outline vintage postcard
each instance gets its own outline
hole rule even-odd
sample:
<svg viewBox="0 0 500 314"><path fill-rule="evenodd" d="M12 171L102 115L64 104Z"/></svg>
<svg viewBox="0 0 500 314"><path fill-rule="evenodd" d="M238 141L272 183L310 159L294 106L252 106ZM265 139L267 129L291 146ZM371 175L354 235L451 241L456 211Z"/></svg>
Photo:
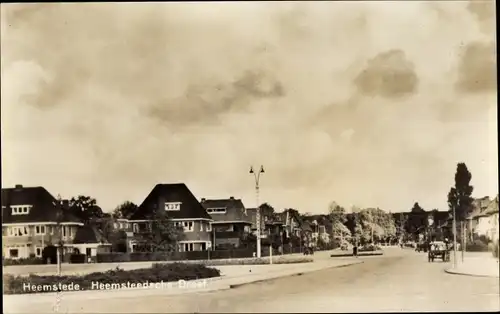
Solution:
<svg viewBox="0 0 500 314"><path fill-rule="evenodd" d="M399 1L298 1L171 2L1 3L1 76L2 240L4 313L222 313L310 312L314 313L499 311L499 207L496 34L495 0Z"/></svg>

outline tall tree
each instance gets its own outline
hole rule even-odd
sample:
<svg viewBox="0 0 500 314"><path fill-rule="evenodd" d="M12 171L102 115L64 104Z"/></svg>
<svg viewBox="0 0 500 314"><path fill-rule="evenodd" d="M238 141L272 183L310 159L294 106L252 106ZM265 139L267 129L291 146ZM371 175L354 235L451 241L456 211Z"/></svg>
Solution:
<svg viewBox="0 0 500 314"><path fill-rule="evenodd" d="M69 200L69 206L68 210L74 215L80 219L85 223L87 223L97 218L103 218L103 212L101 208L97 204L97 200L89 196L80 195Z"/></svg>
<svg viewBox="0 0 500 314"><path fill-rule="evenodd" d="M427 215L425 210L420 206L418 202L415 202L413 206L408 215L407 225L407 230L414 238L414 240L417 240L419 235L423 233L425 228L427 224L426 220Z"/></svg>
<svg viewBox="0 0 500 314"><path fill-rule="evenodd" d="M329 210L328 219L331 224L334 237L339 236L342 242L344 237L351 234L350 230L345 226L347 219L346 210L335 202L331 202L329 206Z"/></svg>
<svg viewBox="0 0 500 314"><path fill-rule="evenodd" d="M453 188L452 186L448 195L448 203L450 210L455 212L455 221L461 222L460 223L462 234L464 230L464 223L469 213L471 212L473 199L471 196L473 191L473 187L470 183L472 178L472 176L467 167L465 163L458 163L455 175L455 184ZM462 245L462 260L464 253L465 248L464 245L464 237L463 235L460 237Z"/></svg>
<svg viewBox="0 0 500 314"><path fill-rule="evenodd" d="M167 215L166 211L158 210L152 214L148 215L147 220L149 221L147 230L141 233L140 246L145 247L149 247L152 252L169 252L176 251L178 241L182 239L184 235L183 228L175 225Z"/></svg>
<svg viewBox="0 0 500 314"><path fill-rule="evenodd" d="M120 219L122 218L127 219L133 214L135 213L138 207L135 203L129 201L125 201L125 202L121 204L117 207L114 210L112 214L113 218Z"/></svg>

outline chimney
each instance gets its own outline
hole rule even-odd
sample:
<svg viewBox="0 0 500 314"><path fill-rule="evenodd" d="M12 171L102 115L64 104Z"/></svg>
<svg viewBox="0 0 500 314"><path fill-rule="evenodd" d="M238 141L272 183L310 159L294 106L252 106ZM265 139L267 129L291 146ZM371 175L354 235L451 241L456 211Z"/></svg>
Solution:
<svg viewBox="0 0 500 314"><path fill-rule="evenodd" d="M206 200L206 198L201 198L201 202L205 202Z"/></svg>
<svg viewBox="0 0 500 314"><path fill-rule="evenodd" d="M23 189L23 185L20 184L16 184L15 187L15 189Z"/></svg>
<svg viewBox="0 0 500 314"><path fill-rule="evenodd" d="M234 200L234 196L232 196L231 195L230 200Z"/></svg>

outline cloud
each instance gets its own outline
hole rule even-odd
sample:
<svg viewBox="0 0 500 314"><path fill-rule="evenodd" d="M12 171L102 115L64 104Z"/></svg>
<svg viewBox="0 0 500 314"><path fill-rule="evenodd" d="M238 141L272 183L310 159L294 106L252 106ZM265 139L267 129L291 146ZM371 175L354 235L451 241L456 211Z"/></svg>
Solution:
<svg viewBox="0 0 500 314"><path fill-rule="evenodd" d="M293 207L312 212L324 211L333 199L342 205L353 204L395 210L410 207L415 200L433 207L444 207L457 161L465 160L473 173L475 190L482 195L499 188L490 171L497 168L497 149L492 149L496 119L491 119L491 108L496 107L496 91L486 73L492 59L485 44L495 40L465 2L407 2L316 2L160 3L2 4L2 184L45 185L51 192L69 196L88 193L109 210L127 198L139 203L157 182L186 182L198 197L238 196L253 205L253 183L247 172L248 166L263 164L267 170L262 182L262 198L277 208Z"/></svg>
<svg viewBox="0 0 500 314"><path fill-rule="evenodd" d="M495 92L497 88L496 54L494 42L487 43L481 42L473 42L467 44L465 48L458 67L459 75L458 80L456 85L459 90L468 93Z"/></svg>
<svg viewBox="0 0 500 314"><path fill-rule="evenodd" d="M418 77L413 64L406 56L404 51L396 49L379 53L368 61L366 67L353 81L360 93L369 96L378 96L386 98L397 98L409 95L416 92L418 85Z"/></svg>

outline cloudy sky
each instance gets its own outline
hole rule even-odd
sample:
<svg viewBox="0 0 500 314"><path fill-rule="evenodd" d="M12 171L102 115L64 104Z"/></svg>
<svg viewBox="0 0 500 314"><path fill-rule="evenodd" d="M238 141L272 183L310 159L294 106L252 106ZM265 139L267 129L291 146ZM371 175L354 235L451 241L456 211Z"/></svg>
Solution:
<svg viewBox="0 0 500 314"><path fill-rule="evenodd" d="M493 2L442 1L438 2L354 2L280 3L203 3L97 4L2 4L1 57L2 186L42 185L55 195L66 197L81 194L94 196L106 211L127 200L140 203L156 183L185 182L198 198L239 197L249 207L255 205L254 182L248 167L263 164L266 172L261 179L261 199L280 209L288 206L310 213L326 212L330 200L345 206L376 206L389 211L409 210L416 200L425 208L446 209L446 196L453 182L457 162L465 161L472 173L475 197L498 194L495 23Z"/></svg>

